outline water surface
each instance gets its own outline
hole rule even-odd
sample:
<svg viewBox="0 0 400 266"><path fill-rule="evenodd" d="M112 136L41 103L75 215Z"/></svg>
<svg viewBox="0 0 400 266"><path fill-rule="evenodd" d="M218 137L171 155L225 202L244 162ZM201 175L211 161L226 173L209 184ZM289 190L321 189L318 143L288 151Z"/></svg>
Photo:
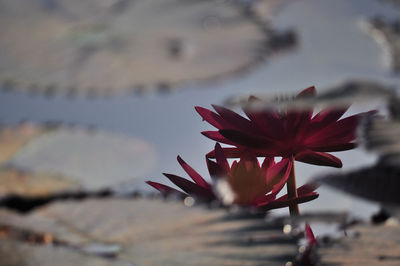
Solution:
<svg viewBox="0 0 400 266"><path fill-rule="evenodd" d="M131 182L131 187L145 187L142 181L147 179L160 180L162 171L184 175L175 159L178 154L202 174L207 176L204 156L215 144L201 135L200 131L212 129L193 111L196 105L208 107L213 103L220 103L227 97L234 94L293 92L312 85L320 89L327 88L347 79L368 78L399 86L400 79L393 75L384 61L381 47L361 29L360 24L362 20L375 15L382 15L388 18L398 17L400 12L389 5L375 0L341 0L333 1L310 0L296 2L288 5L276 17L274 23L278 28L283 29L294 26L300 37L300 45L295 51L277 56L248 73L216 83L205 86L192 86L171 94L163 94L139 96L122 96L106 99L70 99L60 96L49 98L18 93L2 92L0 98L0 119L5 124L18 122L25 119L38 122L53 120L80 125L93 125L99 129L124 135L134 136L150 143L155 147L157 154L157 164L146 176L132 176L128 170L124 173ZM377 207L321 187L319 199L307 204L302 208L335 209L348 209L359 215L365 216ZM375 157L367 154L360 150L353 150L339 155L343 160L345 170L374 162ZM317 173L337 170L298 163L296 167L300 184Z"/></svg>

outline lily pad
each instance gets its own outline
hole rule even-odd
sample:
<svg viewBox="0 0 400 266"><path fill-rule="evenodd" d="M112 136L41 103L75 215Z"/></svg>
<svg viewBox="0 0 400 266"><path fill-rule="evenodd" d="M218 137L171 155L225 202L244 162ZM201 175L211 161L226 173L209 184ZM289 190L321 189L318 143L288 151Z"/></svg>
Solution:
<svg viewBox="0 0 400 266"><path fill-rule="evenodd" d="M51 131L50 127L36 125L31 123L25 123L15 126L3 126L0 131L0 145L2 148L0 154L0 199L12 195L26 197L45 197L58 192L75 190L79 188L79 184L70 180L65 179L59 175L42 172L33 173L14 168L7 165L11 158L31 141Z"/></svg>
<svg viewBox="0 0 400 266"><path fill-rule="evenodd" d="M361 225L351 228L357 232L358 237L343 237L339 242L334 245L319 249L319 253L321 258L321 264L326 265L399 265L400 261L400 251L399 246L400 236L399 231L400 227L398 224L376 226L370 225Z"/></svg>
<svg viewBox="0 0 400 266"><path fill-rule="evenodd" d="M6 88L43 92L51 94L61 90L66 94L106 94L130 90L140 91L144 88L158 87L163 90L168 90L173 86L183 83L210 80L243 70L259 62L261 58L278 49L268 40L277 38L265 20L265 16L271 14L281 1L264 1L253 8L256 12L249 12L249 5L238 4L234 1L193 1L171 0L164 1L152 0L108 0L104 1L54 0L31 1L25 0L0 0L0 48L2 55L0 66L0 77ZM292 44L292 38L286 41Z"/></svg>
<svg viewBox="0 0 400 266"><path fill-rule="evenodd" d="M63 178L64 177L43 173L30 173L10 168L2 167L4 168L0 168L0 199L11 195L31 198L34 197L46 197L52 194L60 193L66 191L79 190L79 183Z"/></svg>
<svg viewBox="0 0 400 266"><path fill-rule="evenodd" d="M288 235L283 234L282 227L269 225L262 219L236 219L234 214L229 215L225 210L210 210L199 206L191 208L184 206L183 202L143 199L112 199L58 202L23 216L4 211L0 212L2 223L18 228L49 234L65 245L84 251L95 242L100 243L116 244L122 246L115 258L136 265L272 265L282 265L295 256L297 248L297 240Z"/></svg>
<svg viewBox="0 0 400 266"><path fill-rule="evenodd" d="M4 126L0 128L0 143L1 147L0 154L0 164L1 164L8 160L10 157L31 140L37 137L46 131L46 129L42 127L36 126L30 123L26 123L19 126L14 126L6 127Z"/></svg>
<svg viewBox="0 0 400 266"><path fill-rule="evenodd" d="M380 45L382 45L385 52L385 59L390 66L393 72L400 74L400 20L386 21L383 18L377 17L372 19L371 19L366 23L368 31Z"/></svg>
<svg viewBox="0 0 400 266"><path fill-rule="evenodd" d="M1 259L0 264L2 266L35 266L39 265L44 266L51 266L55 265L62 266L73 266L77 265L84 266L131 266L128 263L101 258L93 256L89 256L79 251L64 247L55 247L47 245L40 246L14 241L0 240L0 255Z"/></svg>
<svg viewBox="0 0 400 266"><path fill-rule="evenodd" d="M122 136L104 132L81 129L74 129L59 127L31 141L16 153L11 160L7 161L7 165L35 174L40 173L48 173L55 176L60 176L72 183L77 183L83 190L96 190L117 185L122 182L136 178L141 177L151 171L155 164L156 156L155 148L150 144L145 141L132 137Z"/></svg>

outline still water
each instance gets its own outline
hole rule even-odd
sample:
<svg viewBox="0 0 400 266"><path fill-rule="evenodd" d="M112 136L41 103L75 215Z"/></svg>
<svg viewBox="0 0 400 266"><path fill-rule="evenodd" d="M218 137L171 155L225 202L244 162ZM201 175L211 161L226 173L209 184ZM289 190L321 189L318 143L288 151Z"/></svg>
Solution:
<svg viewBox="0 0 400 266"><path fill-rule="evenodd" d="M282 30L292 26L298 31L299 45L294 51L276 56L245 74L206 86L194 85L170 94L159 94L139 96L117 96L106 99L70 99L59 96L49 98L12 92L1 92L0 97L0 121L6 124L15 123L26 119L30 121L41 122L52 120L81 125L92 125L101 130L139 138L151 144L156 151L156 166L145 176L134 176L127 170L125 174L131 187L146 189L143 180L160 180L163 172L184 174L176 161L176 155L180 155L202 175L207 176L204 154L212 149L214 143L202 136L199 132L212 129L197 114L194 109L196 105L207 107L214 103L221 103L226 97L236 94L294 92L314 84L319 90L328 88L348 79L364 78L377 80L399 87L400 79L391 73L381 48L360 26L363 19L377 15L392 18L400 16L400 10L382 1L366 0L341 0L333 1L310 0L295 2L287 5L275 18L273 23ZM359 200L355 200L343 194L320 187L320 198L303 206L302 209L322 209L351 210L354 214L366 217L378 207ZM355 150L339 154L344 163L343 171L374 162L375 157L360 150ZM335 170L298 163L296 169L300 185L317 173Z"/></svg>

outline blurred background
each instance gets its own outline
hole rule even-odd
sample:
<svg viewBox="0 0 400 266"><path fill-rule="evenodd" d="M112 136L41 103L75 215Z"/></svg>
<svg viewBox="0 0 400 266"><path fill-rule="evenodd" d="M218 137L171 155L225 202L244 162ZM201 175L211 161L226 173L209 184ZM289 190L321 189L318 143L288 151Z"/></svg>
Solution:
<svg viewBox="0 0 400 266"><path fill-rule="evenodd" d="M163 172L181 175L185 174L175 159L178 154L203 176L208 177L204 156L215 146L199 132L212 129L194 110L194 105L209 108L211 104L222 104L231 96L294 94L304 88L314 85L319 93L348 86L398 89L400 84L400 1L378 0L102 0L33 0L0 0L0 143L0 198L13 196L46 198L58 193L73 192L93 193L106 189L119 196L153 191L143 181L148 180L161 181ZM321 186L319 199L301 206L301 210L346 211L355 217L368 218L380 208L378 204L350 196ZM343 160L344 167L338 170L297 163L296 168L299 186L320 173L343 172L374 164L378 157L361 149L334 154ZM385 114L385 103L381 101L354 103L348 114L376 108ZM287 210L278 210L273 215L287 214Z"/></svg>

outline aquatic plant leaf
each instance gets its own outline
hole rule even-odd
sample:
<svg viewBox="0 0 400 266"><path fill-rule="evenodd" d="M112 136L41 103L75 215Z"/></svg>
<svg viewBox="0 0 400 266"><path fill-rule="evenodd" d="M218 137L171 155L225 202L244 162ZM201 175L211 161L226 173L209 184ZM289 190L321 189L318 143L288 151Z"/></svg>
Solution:
<svg viewBox="0 0 400 266"><path fill-rule="evenodd" d="M66 95L106 96L117 93L128 92L140 93L153 91L168 92L188 82L210 81L247 70L261 62L260 57L266 58L275 51L287 48L294 44L295 38L286 39L279 47L264 41L268 39L275 40L287 35L265 30L270 27L269 22L265 19L275 13L280 1L262 1L267 8L259 9L260 3L252 5L252 14L246 13L247 6L222 2L216 5L213 1L137 0L96 1L62 0L31 1L27 0L1 0L0 25L2 59L0 63L0 81L6 89L24 90L33 93L44 93L50 96L59 93ZM262 19L255 19L260 12ZM263 49L255 49L262 43Z"/></svg>
<svg viewBox="0 0 400 266"><path fill-rule="evenodd" d="M155 167L156 161L156 151L152 144L140 139L134 137L124 136L94 129L90 130L85 128L69 128L59 126L31 140L14 154L14 156L7 161L7 165L14 168L26 171L35 175L43 173L64 179L72 183L79 185L83 190L92 191L117 186L124 182L132 181L143 176Z"/></svg>
<svg viewBox="0 0 400 266"><path fill-rule="evenodd" d="M20 215L0 209L1 226L6 225L16 230L24 230L30 233L50 235L61 244L56 246L39 244L33 245L25 244L23 239L16 240L22 245L28 245L32 247L26 254L21 255L21 259L29 259L35 256L35 263L27 265L53 265L40 262L46 261L47 257L36 257L40 255L49 255L49 258L57 258L56 254L69 254L73 260L79 253L81 257L90 257L92 264L96 260L102 261L102 257L85 253L89 245L99 244L117 245L121 248L116 251L113 258L109 258L107 263L100 266L122 262L134 265L187 265L191 266L212 265L225 265L240 266L245 265L254 266L262 264L283 264L297 253L297 240L282 233L282 224L267 225L262 217L255 218L249 214L229 214L226 210L197 207L187 208L181 201L139 198L135 199L107 198L57 202L25 215ZM17 247L12 253L21 254L21 249ZM47 253L32 248L47 249ZM61 258L60 264L68 258ZM260 229L250 229L257 225ZM6 260L2 255L2 263ZM0 250L5 246L0 244Z"/></svg>

